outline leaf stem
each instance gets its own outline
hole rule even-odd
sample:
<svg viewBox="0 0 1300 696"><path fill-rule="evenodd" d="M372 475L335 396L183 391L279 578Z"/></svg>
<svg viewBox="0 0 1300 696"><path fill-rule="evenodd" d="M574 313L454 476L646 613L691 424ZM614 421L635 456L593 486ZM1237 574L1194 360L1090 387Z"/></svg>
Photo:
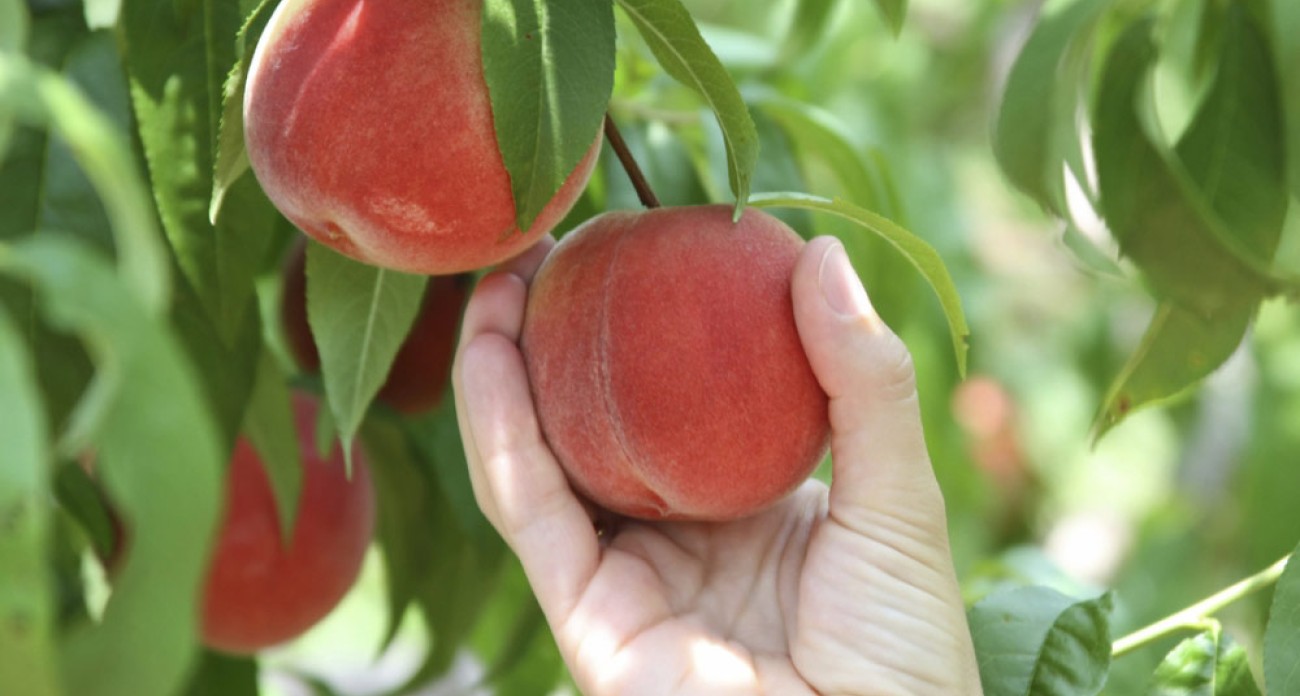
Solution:
<svg viewBox="0 0 1300 696"><path fill-rule="evenodd" d="M1213 614L1234 602L1274 584L1284 571L1291 556L1289 554L1267 568L1228 587L1198 602L1115 641L1112 647L1112 657L1117 658L1160 638L1179 630L1202 628Z"/></svg>
<svg viewBox="0 0 1300 696"><path fill-rule="evenodd" d="M660 207L660 203L654 193L628 148L626 143L611 116L607 112L604 123L604 130L606 137L627 174L642 204L648 208L655 208Z"/></svg>

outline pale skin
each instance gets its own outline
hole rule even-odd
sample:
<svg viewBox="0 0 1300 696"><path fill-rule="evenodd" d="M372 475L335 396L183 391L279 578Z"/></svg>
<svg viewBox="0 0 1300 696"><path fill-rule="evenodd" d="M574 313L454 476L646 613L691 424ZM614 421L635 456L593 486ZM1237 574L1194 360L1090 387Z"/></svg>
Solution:
<svg viewBox="0 0 1300 696"><path fill-rule="evenodd" d="M573 677L584 694L626 696L676 694L971 695L982 693L948 540L944 502L925 447L911 359L904 345L877 317L837 241L821 237L805 245L791 279L796 322L813 370L830 399L833 486L810 480L789 497L753 517L726 523L650 523L604 516L576 497L539 429L518 344L529 281L552 244L548 241L482 280L467 308L454 373L456 405L477 503L521 561Z"/></svg>

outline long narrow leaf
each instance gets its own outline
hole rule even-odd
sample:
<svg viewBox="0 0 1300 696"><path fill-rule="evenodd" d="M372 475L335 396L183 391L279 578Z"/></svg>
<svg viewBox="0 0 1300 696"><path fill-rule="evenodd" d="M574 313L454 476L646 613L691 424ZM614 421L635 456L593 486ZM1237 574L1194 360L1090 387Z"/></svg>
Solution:
<svg viewBox="0 0 1300 696"><path fill-rule="evenodd" d="M62 78L18 55L0 54L0 94L4 94L6 104L21 122L37 127L50 127L68 142L85 172L100 195L113 228L123 278L150 311L161 313L169 302L170 273L165 249L156 224L148 190L138 176L128 143L106 118Z"/></svg>
<svg viewBox="0 0 1300 696"><path fill-rule="evenodd" d="M750 185L758 154L758 133L746 105L730 75L701 36L694 20L678 0L618 0L664 69L677 80L698 92L706 101L718 120L726 143L729 183L736 198L735 215L737 220L749 196Z"/></svg>
<svg viewBox="0 0 1300 696"><path fill-rule="evenodd" d="M55 598L47 561L50 552L52 513L47 501L50 495L47 430L33 375L33 365L18 330L0 307L0 443L4 443L4 465L0 467L0 567L5 569L0 575L0 692L36 696L57 696L60 692L57 676L57 657L54 644Z"/></svg>
<svg viewBox="0 0 1300 696"><path fill-rule="evenodd" d="M362 264L342 256L313 241L307 247L307 302L309 323L320 355L327 400L347 452L365 413L387 376L395 357L417 316L427 279L423 276L410 275Z"/></svg>
<svg viewBox="0 0 1300 696"><path fill-rule="evenodd" d="M45 318L55 327L81 336L93 350L99 372L85 399L95 402L88 410L98 414L85 444L96 453L97 475L130 528L130 551L115 579L113 592L98 625L81 627L67 635L60 662L68 693L104 696L163 696L175 693L197 656L198 617L203 577L219 513L220 449L214 423L201 398L196 376L164 323L150 314L105 261L66 237L43 233L12 247L0 247L0 270L26 278L35 286Z"/></svg>
<svg viewBox="0 0 1300 696"><path fill-rule="evenodd" d="M490 95L498 143L511 180L519 230L528 230L600 134L614 81L615 30L612 0L584 0L573 2L549 2L542 0L488 0L484 5L482 41L484 72Z"/></svg>
<svg viewBox="0 0 1300 696"><path fill-rule="evenodd" d="M969 330L961 305L960 296L942 259L932 246L912 233L880 215L840 200L829 200L799 193L773 193L753 196L750 203L758 207L792 207L828 213L849 220L886 241L914 266L930 285L938 297L948 323L959 373L965 375L967 358Z"/></svg>

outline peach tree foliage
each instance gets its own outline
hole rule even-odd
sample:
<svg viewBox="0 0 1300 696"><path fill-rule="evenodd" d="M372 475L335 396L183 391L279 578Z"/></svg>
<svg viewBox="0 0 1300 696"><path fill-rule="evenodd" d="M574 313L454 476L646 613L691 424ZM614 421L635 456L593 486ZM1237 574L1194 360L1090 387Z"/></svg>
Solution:
<svg viewBox="0 0 1300 696"><path fill-rule="evenodd" d="M0 443L0 693L255 694L259 660L205 652L196 639L195 603L219 509L216 482L238 434L248 433L266 460L282 521L290 519L300 491L287 385L322 391L331 409L322 431L362 442L373 465L379 510L377 541L385 567L388 645L410 612L433 638L409 684L424 683L447 672L458 651L473 651L500 693L545 693L565 679L561 661L517 565L474 506L450 398L425 415L403 416L372 402L415 315L426 280L355 263L314 246L307 273L333 282L309 284L308 303L323 361L321 378L293 375L274 323L274 276L297 231L274 209L247 168L240 106L248 62L276 0L0 0ZM1085 262L1115 270L1115 253L1074 226L1081 204L1101 215L1126 268L1135 269L1157 303L1150 326L1098 411L1099 434L1136 409L1184 393L1226 359L1245 337L1261 300L1297 290L1296 260L1277 255L1300 190L1300 8L1293 0L1055 0L1045 4L1006 81L990 147L1010 182L1065 223L1067 240ZM716 202L777 208L804 233L839 232L859 268L889 266L879 274L904 289L919 276L932 287L962 373L968 333L957 290L938 251L909 231L888 162L854 147L847 127L812 106L751 83L742 91L679 0L485 0L482 51L500 146L524 228L559 187L614 102L661 92L703 115L670 146L650 147L649 124L625 129L651 178L672 203ZM998 589L973 604L970 615L987 694L1097 694L1124 649L1111 630L1118 594L1074 596L1033 585ZM1151 677L1158 694L1252 694L1260 691L1239 642L1213 619L1216 610L1249 591L1277 584L1262 648L1263 682L1271 694L1297 691L1294 657L1300 652L1300 571L1277 566L1174 623L1198 632L1174 648ZM102 611L93 608L81 571L88 549L111 546L114 530L99 487L141 531ZM797 0L780 51L787 58L816 50L841 4L830 0ZM627 201L622 172L607 151L588 190L562 228ZM1179 119L1159 112L1150 84L1160 65L1194 98ZM881 18L895 34L905 26L906 0L875 0ZM87 450L98 453L97 482L76 463Z"/></svg>

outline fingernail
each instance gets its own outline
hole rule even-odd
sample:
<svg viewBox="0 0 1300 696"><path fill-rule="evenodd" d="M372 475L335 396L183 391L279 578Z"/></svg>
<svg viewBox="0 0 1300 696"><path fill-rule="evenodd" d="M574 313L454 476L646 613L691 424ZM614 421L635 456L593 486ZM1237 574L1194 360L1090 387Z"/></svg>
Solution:
<svg viewBox="0 0 1300 696"><path fill-rule="evenodd" d="M832 310L843 316L871 316L873 311L864 287L850 263L842 244L837 242L829 247L825 253L821 262L819 272L819 284L825 300Z"/></svg>

